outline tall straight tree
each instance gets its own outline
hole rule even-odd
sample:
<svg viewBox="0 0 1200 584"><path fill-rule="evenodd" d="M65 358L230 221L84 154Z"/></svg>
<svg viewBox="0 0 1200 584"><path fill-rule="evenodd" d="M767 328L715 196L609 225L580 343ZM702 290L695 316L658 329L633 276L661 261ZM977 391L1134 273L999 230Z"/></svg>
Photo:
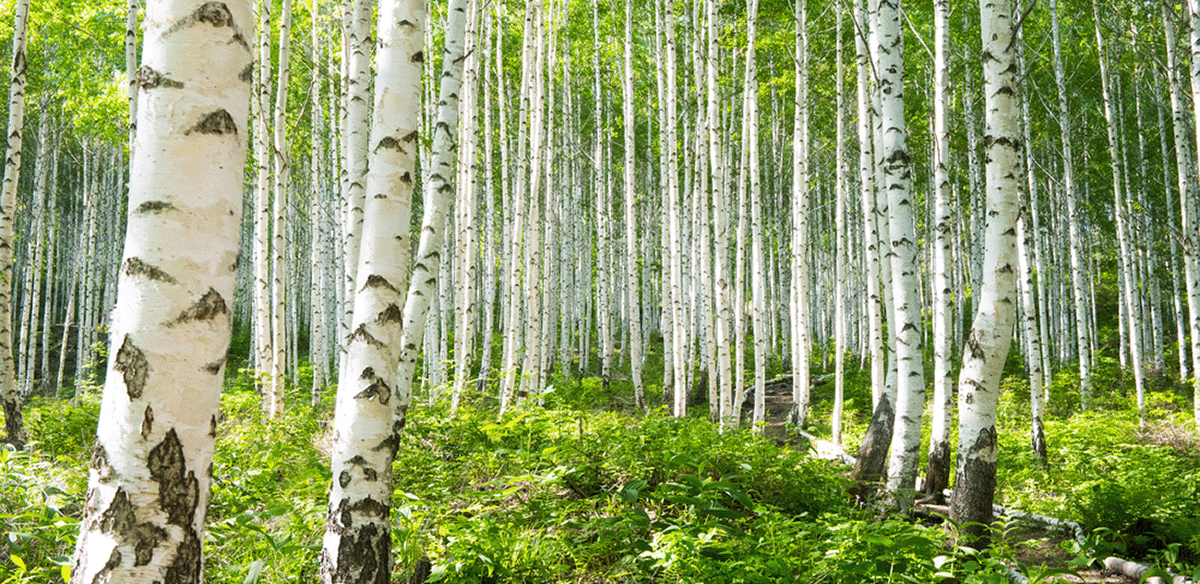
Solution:
<svg viewBox="0 0 1200 584"><path fill-rule="evenodd" d="M809 335L810 328L808 274L809 268L808 224L809 220L809 146L807 12L807 1L797 1L795 16L795 74L796 82L793 127L793 147L791 263L791 288L793 396L795 410L794 424L799 430L804 425L809 403L810 373L809 354L811 342ZM756 423L762 417L755 417Z"/></svg>
<svg viewBox="0 0 1200 584"><path fill-rule="evenodd" d="M413 377L426 320L434 293L445 239L446 216L452 206L454 167L458 126L459 97L462 84L467 0L451 0L449 4L438 96L437 119L434 125L432 170L429 184L424 185L424 202L421 234L402 312L402 334L400 338L398 370L393 398L393 418L399 427L403 426L412 394Z"/></svg>
<svg viewBox="0 0 1200 584"><path fill-rule="evenodd" d="M7 137L3 181L0 185L0 273L5 283L0 286L0 397L5 417L6 440L19 448L24 446L24 431L20 396L16 381L16 370L12 352L12 288L9 283L13 281L13 243L17 193L21 167L27 63L25 49L29 0L17 0L14 9L13 47L10 71L10 91L8 111Z"/></svg>
<svg viewBox="0 0 1200 584"><path fill-rule="evenodd" d="M949 39L949 0L934 0L934 128L933 242L932 249L931 282L933 355L934 359L932 415L926 479L923 492L940 500L942 491L948 486L950 470L950 451L949 444L951 408L953 399L951 384L953 379L950 365L951 337L949 304L951 295L949 274L951 246L951 219L950 202L951 192L949 158L950 154L950 138L946 112L949 100L947 59Z"/></svg>
<svg viewBox="0 0 1200 584"><path fill-rule="evenodd" d="M1071 117L1069 111L1062 54L1057 0L1050 0L1053 59L1058 100L1058 119L1060 126L1062 145L1062 186L1067 205L1068 240L1079 368L1081 402L1083 409L1091 409L1091 357L1090 322L1087 315L1083 264L1076 188L1074 180L1074 160Z"/></svg>
<svg viewBox="0 0 1200 584"><path fill-rule="evenodd" d="M636 130L633 83L633 11L632 0L625 1L624 71L622 78L622 114L624 122L624 199L626 252L625 256L628 299L630 310L629 328L630 342L628 346L637 408L645 408L644 388L642 369L641 297L639 293L637 246L637 228L635 178L635 136Z"/></svg>
<svg viewBox="0 0 1200 584"><path fill-rule="evenodd" d="M909 509L917 468L925 390L922 359L921 300L918 277L918 252L911 187L911 168L907 144L907 131L904 117L903 80L904 69L899 8L899 0L879 0L878 27L876 36L880 90L880 113L882 128L882 152L877 152L877 159L882 160L880 189L887 193L891 270L891 288L894 301L894 311L889 320L889 333L895 340L896 376L896 412L888 470L887 489L895 495L895 501L901 510Z"/></svg>
<svg viewBox="0 0 1200 584"><path fill-rule="evenodd" d="M384 2L380 7L374 118L371 131L369 172L366 178L364 219L360 242L352 326L339 379L333 427L334 441L331 457L332 481L321 562L321 578L324 583L389 583L392 569L389 514L392 491L392 464L398 445L400 426L394 418L399 375L402 306L407 285L411 201L415 181L424 32L427 18L422 0Z"/></svg>
<svg viewBox="0 0 1200 584"><path fill-rule="evenodd" d="M272 275L271 322L270 326L272 355L270 362L270 378L266 393L268 417L276 417L282 413L284 406L284 384L286 372L285 311L285 259L287 221L286 216L286 202L290 179L290 156L288 150L286 131L287 125L286 112L290 71L290 33L292 17L292 0L282 0L279 20L278 73L273 126L274 185L272 203Z"/></svg>
<svg viewBox="0 0 1200 584"><path fill-rule="evenodd" d="M971 331L966 340L959 384L959 431L956 479L950 513L963 532L975 536L984 536L992 520L997 454L996 411L1000 389L1000 376L1010 347L1017 303L1016 254L1022 144L1019 123L1018 73L1011 2L1007 0L980 0L985 106L985 157L987 221L985 235L986 248L980 295Z"/></svg>
<svg viewBox="0 0 1200 584"><path fill-rule="evenodd" d="M231 330L231 311L236 273L246 133L250 87L243 73L253 59L247 40L254 25L248 0L221 3L165 0L147 4L142 67L139 76L139 128L130 186L128 224L115 309L111 326L111 352L96 440L91 456L88 501L80 527L71 582L176 583L201 583L202 553L220 394Z"/></svg>
<svg viewBox="0 0 1200 584"><path fill-rule="evenodd" d="M1198 227L1200 221L1195 196L1182 201L1181 210L1183 214L1183 240L1186 282L1190 320L1190 334L1194 390L1194 419L1200 420L1200 264L1200 259ZM1191 19L1190 38L1192 95L1194 118L1200 121L1200 78L1200 0L1188 0L1188 8ZM1200 131L1195 136L1197 155L1193 160L1200 160ZM1183 147L1177 142L1177 148ZM1191 259L1189 264L1189 250Z"/></svg>

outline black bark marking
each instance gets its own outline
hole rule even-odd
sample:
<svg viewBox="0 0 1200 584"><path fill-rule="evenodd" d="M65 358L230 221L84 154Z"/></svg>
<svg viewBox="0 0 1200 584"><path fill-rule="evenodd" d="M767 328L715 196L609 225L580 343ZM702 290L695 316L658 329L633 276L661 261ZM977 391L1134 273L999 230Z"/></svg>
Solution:
<svg viewBox="0 0 1200 584"><path fill-rule="evenodd" d="M209 436L215 438L217 434L217 425L218 427L216 416L212 415L210 418L210 427ZM211 467L209 473L211 477Z"/></svg>
<svg viewBox="0 0 1200 584"><path fill-rule="evenodd" d="M385 345L373 336L367 329L366 324L361 324L351 335L351 341L356 340L364 342L375 347L382 347Z"/></svg>
<svg viewBox="0 0 1200 584"><path fill-rule="evenodd" d="M950 462L950 450L948 441L937 441L931 448L929 453L926 477L923 490L924 494L933 497L935 501L944 501L943 491L949 486Z"/></svg>
<svg viewBox="0 0 1200 584"><path fill-rule="evenodd" d="M195 20L210 24L214 27L232 26L233 22L232 16L226 4L214 1L212 2L207 2L199 7L194 13Z"/></svg>
<svg viewBox="0 0 1200 584"><path fill-rule="evenodd" d="M385 278L376 274L372 274L367 277L364 286L366 288L385 288L394 293L399 294L399 291Z"/></svg>
<svg viewBox="0 0 1200 584"><path fill-rule="evenodd" d="M419 135L417 131L413 131L408 134L401 139L405 142L411 143L416 141Z"/></svg>
<svg viewBox="0 0 1200 584"><path fill-rule="evenodd" d="M131 400L138 399L142 396L148 375L149 365L143 352L131 342L130 336L126 336L115 358L114 369L122 374L128 396Z"/></svg>
<svg viewBox="0 0 1200 584"><path fill-rule="evenodd" d="M994 427L982 429L966 453L959 453L962 460L957 477L951 508L952 517L959 522L961 532L970 537L978 540L969 543L986 547L988 543L988 530L993 518L993 504L996 482L996 467L994 462L988 462L978 457L980 453L988 449L994 449L996 445L996 432Z"/></svg>
<svg viewBox="0 0 1200 584"><path fill-rule="evenodd" d="M218 109L203 116L197 124L190 129L184 132L185 136L195 133L219 135L228 134L237 135L237 127L231 115L225 109Z"/></svg>
<svg viewBox="0 0 1200 584"><path fill-rule="evenodd" d="M390 532L385 526L390 506L367 497L352 504L344 498L338 506L338 510L329 517L327 529L340 535L337 553L337 566L332 578L334 582L355 582L377 584L389 584L391 575L390 550ZM365 523L356 525L353 521L354 514L364 519Z"/></svg>
<svg viewBox="0 0 1200 584"><path fill-rule="evenodd" d="M348 471L343 470L339 474L338 480L340 487L344 489L350 484L351 480L351 475Z"/></svg>
<svg viewBox="0 0 1200 584"><path fill-rule="evenodd" d="M399 429L394 426L393 429L393 434L376 445L377 446L372 447L372 451L379 451L383 450L389 455L389 459L393 458L398 449L399 439L398 435Z"/></svg>
<svg viewBox="0 0 1200 584"><path fill-rule="evenodd" d="M356 466L360 466L368 464L366 460L360 455L356 455L348 460L347 464Z"/></svg>
<svg viewBox="0 0 1200 584"><path fill-rule="evenodd" d="M140 427L140 433L143 440L148 439L153 429L154 414L151 405L147 405L144 411L144 415L142 423Z"/></svg>
<svg viewBox="0 0 1200 584"><path fill-rule="evenodd" d="M411 61L415 63L422 63L424 59L423 58L423 51L418 51L412 56Z"/></svg>
<svg viewBox="0 0 1200 584"><path fill-rule="evenodd" d="M148 90L163 87L161 88L179 89L184 87L184 84L166 77L148 65L143 65L139 69L136 75L135 82L138 87L143 90Z"/></svg>
<svg viewBox="0 0 1200 584"><path fill-rule="evenodd" d="M238 75L238 79L243 82L252 82L253 78L254 70L254 63L252 62L246 65Z"/></svg>
<svg viewBox="0 0 1200 584"><path fill-rule="evenodd" d="M403 183L407 184L411 184L412 182L411 173L409 172L404 172L400 179Z"/></svg>
<svg viewBox="0 0 1200 584"><path fill-rule="evenodd" d="M111 478L113 470L110 464L107 452L100 440L97 438L94 442L89 459L89 468L97 472L99 483L107 483Z"/></svg>
<svg viewBox="0 0 1200 584"><path fill-rule="evenodd" d="M198 482L193 471L187 470L182 445L175 430L171 428L167 432L163 440L150 451L147 464L151 477L158 485L159 504L168 517L167 521L172 524L187 528L192 526L198 501Z"/></svg>
<svg viewBox="0 0 1200 584"><path fill-rule="evenodd" d="M143 566L149 564L153 556L153 550L169 535L163 528L148 522L138 522L135 509L123 488L118 488L113 499L100 517L99 528L102 532L112 536L119 546L123 545L132 546L134 550L134 566Z"/></svg>
<svg viewBox="0 0 1200 584"><path fill-rule="evenodd" d="M888 448L890 444L894 422L894 408L889 398L885 396L879 400L862 441L851 476L855 483L854 494L863 499L867 499L872 496L885 475Z"/></svg>
<svg viewBox="0 0 1200 584"><path fill-rule="evenodd" d="M386 405L390 400L391 390L387 383L375 376L371 384L354 396L354 399L364 399L368 400L372 398L378 397L380 405Z"/></svg>
<svg viewBox="0 0 1200 584"><path fill-rule="evenodd" d="M398 151L402 151L399 141L395 138L391 136L387 136L380 140L375 149L376 152L381 148Z"/></svg>
<svg viewBox="0 0 1200 584"><path fill-rule="evenodd" d="M3 410L5 418L5 440L20 450L24 448L26 439L24 429L23 413L21 407L21 401L15 398L0 399L0 409Z"/></svg>
<svg viewBox="0 0 1200 584"><path fill-rule="evenodd" d="M226 360L222 358L217 361L212 362L205 365L202 368L204 371L210 374L215 375L219 374Z"/></svg>
<svg viewBox="0 0 1200 584"><path fill-rule="evenodd" d="M368 481L375 482L378 478L378 473L374 469L370 468L363 468L364 478Z"/></svg>
<svg viewBox="0 0 1200 584"><path fill-rule="evenodd" d="M122 555L117 547L114 547L110 556L101 569L92 580L92 584L102 584L110 581L111 573L119 566L122 559ZM73 569L72 576L72 584L76 582L81 582L82 572ZM75 576L76 572L79 572L79 576Z"/></svg>
<svg viewBox="0 0 1200 584"><path fill-rule="evenodd" d="M228 309L222 296L211 287L199 300L183 312L176 319L173 323L181 323L198 320L207 321L212 320L221 315L228 315Z"/></svg>
<svg viewBox="0 0 1200 584"><path fill-rule="evenodd" d="M184 529L183 541L175 548L175 558L167 569L165 581L172 584L198 584L201 580L201 543L195 530L188 524Z"/></svg>
<svg viewBox="0 0 1200 584"><path fill-rule="evenodd" d="M159 281L171 284L178 284L177 280L158 267L148 264L136 257L130 257L125 262L124 267L124 271L127 276L144 276L152 280Z"/></svg>
<svg viewBox="0 0 1200 584"><path fill-rule="evenodd" d="M376 316L375 321L378 324L397 323L402 322L403 316L401 308L392 302L391 304Z"/></svg>
<svg viewBox="0 0 1200 584"><path fill-rule="evenodd" d="M176 210L173 204L163 201L149 201L139 205L134 212L138 214L142 214L159 213L165 211Z"/></svg>

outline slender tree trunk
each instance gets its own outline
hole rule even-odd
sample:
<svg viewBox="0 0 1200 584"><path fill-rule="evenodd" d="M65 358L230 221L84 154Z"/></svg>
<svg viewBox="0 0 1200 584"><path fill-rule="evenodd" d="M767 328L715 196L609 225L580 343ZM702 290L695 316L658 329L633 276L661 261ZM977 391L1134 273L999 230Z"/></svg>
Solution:
<svg viewBox="0 0 1200 584"><path fill-rule="evenodd" d="M953 400L952 388L950 306L952 295L948 271L952 245L950 164L949 131L946 111L949 104L949 86L947 56L949 52L949 0L936 0L934 4L935 35L934 94L934 144L933 229L931 287L933 354L934 359L932 415L926 479L922 492L939 500L949 483L950 465L950 429Z"/></svg>
<svg viewBox="0 0 1200 584"><path fill-rule="evenodd" d="M791 285L793 400L796 408L794 421L796 428L802 429L806 420L809 406L810 370L809 352L811 348L808 281L809 261L808 228L809 216L809 170L807 6L803 1L797 5L795 32L795 70L796 86L793 127L793 159L791 259Z"/></svg>
<svg viewBox="0 0 1200 584"><path fill-rule="evenodd" d="M283 0L279 19L278 74L274 116L274 178L272 234L272 261L271 342L273 353L271 360L270 377L266 395L268 417L274 418L283 412L287 353L285 313L286 306L285 269L286 232L287 228L286 202L290 180L290 159L286 136L286 111L290 69L289 65L292 0Z"/></svg>
<svg viewBox="0 0 1200 584"><path fill-rule="evenodd" d="M253 24L249 2L235 1L217 5L158 1L147 6L143 65L140 76L140 126L158 131L139 133L131 177L128 228L112 330L111 356L90 470L88 503L80 528L71 581L76 584L104 581L131 583L169 582L183 584L202 582L202 551L220 392L231 329L230 307L235 280L250 86L241 74L253 61L247 41Z"/></svg>
<svg viewBox="0 0 1200 584"><path fill-rule="evenodd" d="M1052 36L1055 75L1058 98L1058 116L1062 138L1063 171L1062 180L1067 207L1072 290L1074 298L1080 381L1081 404L1084 410L1091 409L1091 352L1090 329L1084 292L1085 288L1079 221L1079 215L1076 209L1077 195L1074 182L1074 157L1071 133L1072 127L1068 108L1064 70L1062 61L1057 0L1051 0Z"/></svg>
<svg viewBox="0 0 1200 584"><path fill-rule="evenodd" d="M15 274L13 267L13 247L17 192L21 167L27 63L25 47L29 0L17 0L14 6L13 48L12 53L6 151L3 181L0 185L0 274L5 284L0 286L0 401L5 415L5 440L18 448L24 448L25 438L20 396L16 382L12 346L12 282Z"/></svg>
<svg viewBox="0 0 1200 584"><path fill-rule="evenodd" d="M629 331L630 343L626 348L631 360L631 371L633 379L635 404L640 409L646 409L644 393L642 353L642 334L640 310L642 299L639 289L637 246L637 211L635 185L635 141L636 125L633 101L633 83L634 73L632 61L633 45L633 13L632 0L625 0L624 74L622 85L623 97L624 157L624 203L626 252L625 256L628 299L630 308Z"/></svg>
<svg viewBox="0 0 1200 584"><path fill-rule="evenodd" d="M910 183L911 167L908 154L903 99L903 53L898 0L880 0L878 21L880 26L876 37L879 57L882 134L882 152L876 155L882 159L882 188L888 196L892 292L895 306L888 333L894 337L896 348L897 383L896 422L893 427L887 486L900 510L907 511L910 505L917 468L925 390L922 360L921 309L917 276L918 254L914 225Z"/></svg>
<svg viewBox="0 0 1200 584"><path fill-rule="evenodd" d="M412 395L412 384L421 338L437 279L434 275L439 270L447 217L451 204L454 153L457 149L458 103L462 84L464 45L466 22L466 0L452 0L449 5L439 89L437 115L433 138L430 183L424 186L422 229L411 277L407 283L402 318L398 372L392 398L394 424L403 427Z"/></svg>

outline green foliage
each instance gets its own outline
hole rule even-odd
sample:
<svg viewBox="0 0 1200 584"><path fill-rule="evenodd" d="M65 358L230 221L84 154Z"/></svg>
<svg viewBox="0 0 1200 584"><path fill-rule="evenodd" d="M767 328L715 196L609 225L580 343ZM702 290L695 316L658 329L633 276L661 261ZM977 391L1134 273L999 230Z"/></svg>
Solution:
<svg viewBox="0 0 1200 584"><path fill-rule="evenodd" d="M30 451L18 452L3 444L0 448L0 522L3 538L0 542L0 584L65 582L69 579L70 563L82 500L82 490L65 491L56 485L80 482L66 478L70 471L43 459Z"/></svg>

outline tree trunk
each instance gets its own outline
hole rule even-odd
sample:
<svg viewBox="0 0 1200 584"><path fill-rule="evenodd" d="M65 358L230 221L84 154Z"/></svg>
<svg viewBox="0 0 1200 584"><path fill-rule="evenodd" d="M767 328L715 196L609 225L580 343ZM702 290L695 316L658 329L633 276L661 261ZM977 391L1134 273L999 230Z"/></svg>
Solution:
<svg viewBox="0 0 1200 584"><path fill-rule="evenodd" d="M27 63L25 48L29 0L17 0L14 6L13 46L10 73L10 88L6 151L3 181L0 185L0 274L6 284L0 286L0 401L5 417L5 440L19 449L24 447L25 437L20 396L16 382L12 346L12 304L13 258L14 227L18 186L21 167Z"/></svg>
<svg viewBox="0 0 1200 584"><path fill-rule="evenodd" d="M184 584L201 582L202 545L209 494L219 398L229 340L237 258L249 85L240 75L252 62L251 50L244 40L253 25L249 1L197 6L191 3L155 2L147 7L143 66L140 75L139 125L145 130L138 135L130 187L128 228L112 330L112 351L91 461L87 509L81 523L71 582L77 584L106 581L134 583L167 582Z"/></svg>
<svg viewBox="0 0 1200 584"><path fill-rule="evenodd" d="M996 479L997 434L995 425L1000 377L1010 346L1015 315L1017 285L1015 264L1022 146L1019 125L1019 92L1011 4L1006 0L980 2L985 105L985 146L987 203L986 247L982 285L972 328L966 343L959 385L959 439L955 490L951 502L951 514L964 534L984 538L991 523Z"/></svg>
<svg viewBox="0 0 1200 584"><path fill-rule="evenodd" d="M392 569L389 513L392 490L392 464L398 445L400 425L393 415L399 401L401 340L408 331L401 327L401 308L408 285L410 215L416 163L424 31L428 19L421 0L386 2L380 5L377 87L370 141L370 171L366 177L362 228L356 272L358 285L354 300L354 319L339 380L333 427L335 437L331 457L332 485L321 562L321 578L324 583L389 583Z"/></svg>
<svg viewBox="0 0 1200 584"><path fill-rule="evenodd" d="M934 367L933 380L932 416L926 478L923 493L940 501L944 490L948 485L950 470L949 434L953 402L952 388L950 306L952 295L948 274L952 245L950 164L949 131L946 114L949 102L947 64L946 60L949 48L949 0L938 0L934 2L935 35L934 94L934 173L933 232L931 279L932 327Z"/></svg>

